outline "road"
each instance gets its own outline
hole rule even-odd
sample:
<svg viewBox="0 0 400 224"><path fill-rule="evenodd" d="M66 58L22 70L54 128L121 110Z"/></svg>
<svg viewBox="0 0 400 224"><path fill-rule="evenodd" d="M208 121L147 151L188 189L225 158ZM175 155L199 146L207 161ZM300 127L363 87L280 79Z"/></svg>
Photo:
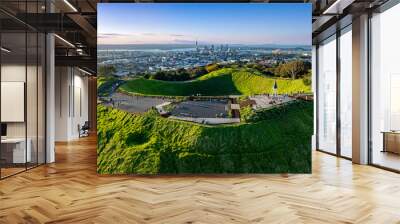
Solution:
<svg viewBox="0 0 400 224"><path fill-rule="evenodd" d="M128 95L123 93L116 92L111 95L112 102L114 103L109 103L109 105L113 104L114 107L119 109L133 113L142 113L147 111L153 107L160 104L168 101L168 99L159 98L159 97L137 96Z"/></svg>

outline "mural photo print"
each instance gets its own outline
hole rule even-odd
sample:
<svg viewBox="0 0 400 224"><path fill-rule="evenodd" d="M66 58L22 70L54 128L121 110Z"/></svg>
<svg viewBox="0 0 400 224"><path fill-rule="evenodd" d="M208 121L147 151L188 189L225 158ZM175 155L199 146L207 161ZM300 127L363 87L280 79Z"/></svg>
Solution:
<svg viewBox="0 0 400 224"><path fill-rule="evenodd" d="M311 4L219 3L142 3L100 3L98 7L98 97L97 115L98 128L97 171L101 174L212 174L235 173L311 173L311 139L313 132L313 104L311 76Z"/></svg>

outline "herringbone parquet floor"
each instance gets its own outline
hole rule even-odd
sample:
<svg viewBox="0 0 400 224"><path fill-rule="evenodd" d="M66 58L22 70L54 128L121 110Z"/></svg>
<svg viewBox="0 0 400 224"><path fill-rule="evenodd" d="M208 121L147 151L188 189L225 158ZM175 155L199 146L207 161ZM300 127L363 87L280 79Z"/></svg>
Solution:
<svg viewBox="0 0 400 224"><path fill-rule="evenodd" d="M367 166L352 165L351 162L318 152L313 153L313 175L251 175L163 177L109 176L100 176L96 174L96 140L92 137L80 141L57 145L57 163L40 167L10 178L0 181L0 223L158 223L293 223L369 223L373 224L400 223L400 175Z"/></svg>

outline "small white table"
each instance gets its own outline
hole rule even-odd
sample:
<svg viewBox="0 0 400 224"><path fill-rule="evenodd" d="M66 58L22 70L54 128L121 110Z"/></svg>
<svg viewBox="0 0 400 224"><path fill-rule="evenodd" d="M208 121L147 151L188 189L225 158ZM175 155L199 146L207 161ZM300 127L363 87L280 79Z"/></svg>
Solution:
<svg viewBox="0 0 400 224"><path fill-rule="evenodd" d="M6 139L1 139L1 144L8 145L14 145L13 150L13 158L12 162L18 164L18 163L22 163L31 162L31 148L32 142L30 138L24 139L26 138L4 138ZM27 149L25 152L25 139L27 143L28 143L26 149Z"/></svg>

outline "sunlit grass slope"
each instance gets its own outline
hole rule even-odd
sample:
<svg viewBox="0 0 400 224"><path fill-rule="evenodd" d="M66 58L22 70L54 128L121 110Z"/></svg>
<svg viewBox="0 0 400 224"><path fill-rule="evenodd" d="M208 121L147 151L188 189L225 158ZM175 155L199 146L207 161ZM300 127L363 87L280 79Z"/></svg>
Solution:
<svg viewBox="0 0 400 224"><path fill-rule="evenodd" d="M236 125L216 126L212 127L192 123L177 121L160 117L153 111L140 115L133 115L129 113L99 105L98 110L98 172L104 174L130 173L143 174L172 173L304 173L311 172L311 152L310 148L313 123L313 103L300 101L286 106L271 110L270 115L264 113L264 120L253 123L244 123Z"/></svg>
<svg viewBox="0 0 400 224"><path fill-rule="evenodd" d="M199 94L206 96L239 95L250 95L268 93L273 93L273 88L275 78L272 78L260 75L258 72L247 69L241 69L223 68L200 77L192 81L180 82L175 82L155 80L150 80L142 78L132 79L120 87L120 90L131 93L146 95L171 96L187 96ZM292 79L276 79L278 86L278 93L281 94L287 93L306 92L306 93L311 91L311 87L304 84L302 79L290 80Z"/></svg>

